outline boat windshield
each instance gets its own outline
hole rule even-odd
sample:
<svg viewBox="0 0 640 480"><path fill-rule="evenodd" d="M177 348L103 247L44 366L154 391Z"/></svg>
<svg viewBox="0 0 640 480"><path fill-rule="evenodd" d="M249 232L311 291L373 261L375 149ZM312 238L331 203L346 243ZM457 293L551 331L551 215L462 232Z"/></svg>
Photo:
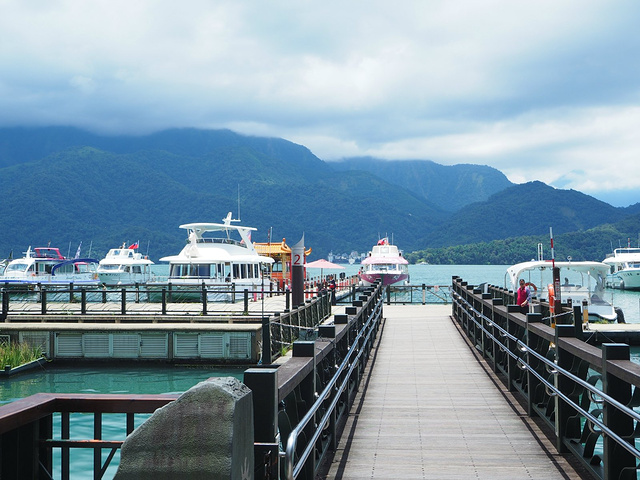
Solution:
<svg viewBox="0 0 640 480"><path fill-rule="evenodd" d="M13 262L6 267L5 273L12 272L24 272L28 269L29 265L28 263L18 262Z"/></svg>
<svg viewBox="0 0 640 480"><path fill-rule="evenodd" d="M103 271L117 271L120 269L121 265L115 264L103 264L98 268Z"/></svg>

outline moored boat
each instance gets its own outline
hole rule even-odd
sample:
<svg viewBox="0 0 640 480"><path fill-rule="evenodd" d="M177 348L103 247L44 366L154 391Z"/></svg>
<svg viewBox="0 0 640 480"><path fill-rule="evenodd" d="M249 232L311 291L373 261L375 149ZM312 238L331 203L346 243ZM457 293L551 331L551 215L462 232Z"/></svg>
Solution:
<svg viewBox="0 0 640 480"><path fill-rule="evenodd" d="M72 283L76 286L93 286L98 285L99 279L95 268L98 260L90 258L67 258L62 255L58 248L52 247L37 247L33 250L29 247L23 258L11 260L6 266L0 278L0 283L7 287L33 289L38 286L53 287L65 287Z"/></svg>
<svg viewBox="0 0 640 480"><path fill-rule="evenodd" d="M179 226L187 231L187 244L179 254L161 258L160 261L169 262L169 272L168 283L170 284L172 301L200 300L202 293L202 289L206 287L208 299L215 301L225 301L231 299L233 292L246 290L253 291L270 289L270 280L263 275L263 268L274 262L272 258L258 254L251 240L251 232L257 230L252 227L246 227L230 224L235 221L229 213L222 223L192 223ZM147 282L150 298L157 301L161 295L158 289L165 285L155 281Z"/></svg>
<svg viewBox="0 0 640 480"><path fill-rule="evenodd" d="M604 298L605 279L610 267L602 262L595 262L585 261L581 262L542 260L533 260L514 265L508 268L505 277L505 287L514 291L518 290L518 283L521 278L534 289L533 294L538 300L552 303L558 295L555 291L553 276L553 265L559 269L560 287L560 298L563 303L571 301L572 305L583 307L583 303L586 303L589 321L624 322L624 317L621 310L616 308Z"/></svg>
<svg viewBox="0 0 640 480"><path fill-rule="evenodd" d="M363 285L369 285L373 284L379 280L384 285L390 285L409 281L408 261L403 257L401 252L396 245L390 244L387 238L383 238L376 244L361 263L362 267L360 274Z"/></svg>
<svg viewBox="0 0 640 480"><path fill-rule="evenodd" d="M123 285L140 283L141 284L147 283L152 278L151 265L155 264L146 256L136 251L139 247L138 242L127 247L123 244L121 248L110 249L105 257L99 263L97 270L100 282L107 286Z"/></svg>
<svg viewBox="0 0 640 480"><path fill-rule="evenodd" d="M627 247L615 249L613 253L602 261L610 267L610 271L606 278L606 287L615 288L626 290L640 290L640 248Z"/></svg>

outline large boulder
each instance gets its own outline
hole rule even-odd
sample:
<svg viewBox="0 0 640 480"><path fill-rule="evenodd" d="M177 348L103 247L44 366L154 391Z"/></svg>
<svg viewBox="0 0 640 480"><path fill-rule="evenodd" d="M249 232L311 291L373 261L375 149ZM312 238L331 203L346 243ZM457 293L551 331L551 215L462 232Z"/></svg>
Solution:
<svg viewBox="0 0 640 480"><path fill-rule="evenodd" d="M233 377L220 377L201 382L183 394L175 401L159 409L145 422L127 437L122 447L120 465L113 480L144 479L160 480L169 479L219 479L248 480L253 478L254 461L253 432L253 414L252 391Z"/></svg>

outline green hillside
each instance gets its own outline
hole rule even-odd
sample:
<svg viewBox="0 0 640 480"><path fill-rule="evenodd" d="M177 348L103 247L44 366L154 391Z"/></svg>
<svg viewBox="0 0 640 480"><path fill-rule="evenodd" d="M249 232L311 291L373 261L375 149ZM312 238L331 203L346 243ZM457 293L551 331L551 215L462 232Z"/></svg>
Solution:
<svg viewBox="0 0 640 480"><path fill-rule="evenodd" d="M266 241L270 228L275 242L285 238L291 245L305 235L306 245L313 248L312 258L325 257L328 252L365 252L382 236L389 235L414 260L426 260L432 263L503 263L505 258L532 257L537 243L546 241L550 225L557 235L566 234L579 251L570 255L600 258L600 248L607 248L620 237L637 237L639 204L622 210L576 191L554 189L539 182L512 186L501 173L488 167L469 165L445 167L429 162L396 162L374 174L370 168L336 168L336 164L323 162L305 147L281 139L248 137L226 130L171 130L144 136L105 137L70 128L0 129L0 189L3 209L0 218L0 258L20 255L26 248L49 244L74 252L81 241L84 255L103 256L107 250L123 243L139 241L143 251L155 259L180 251L186 238L178 225L193 222L219 222L230 211L246 225L258 228L253 241ZM430 201L448 199L460 206L455 213ZM597 234L585 233L606 224ZM472 204L474 197L486 199Z"/></svg>

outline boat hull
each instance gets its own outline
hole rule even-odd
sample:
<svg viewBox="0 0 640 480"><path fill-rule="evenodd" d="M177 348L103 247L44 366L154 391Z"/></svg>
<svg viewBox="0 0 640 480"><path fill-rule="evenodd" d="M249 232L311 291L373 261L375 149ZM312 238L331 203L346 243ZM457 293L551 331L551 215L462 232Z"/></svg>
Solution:
<svg viewBox="0 0 640 480"><path fill-rule="evenodd" d="M395 273L385 272L387 273L377 272L366 272L361 274L361 279L364 285L368 286L373 284L381 280L382 285L392 285L403 282L407 281L409 277L408 273L399 272Z"/></svg>
<svg viewBox="0 0 640 480"><path fill-rule="evenodd" d="M621 270L613 274L607 276L606 282L606 286L610 288L626 290L640 290L640 269L628 269L624 270Z"/></svg>

